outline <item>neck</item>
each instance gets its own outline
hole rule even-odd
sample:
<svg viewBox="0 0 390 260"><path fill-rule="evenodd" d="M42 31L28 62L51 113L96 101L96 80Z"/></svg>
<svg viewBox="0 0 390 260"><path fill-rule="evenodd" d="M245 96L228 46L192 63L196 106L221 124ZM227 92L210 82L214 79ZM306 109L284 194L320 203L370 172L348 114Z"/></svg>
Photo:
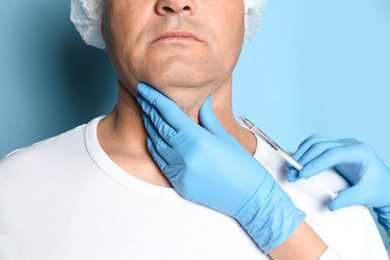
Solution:
<svg viewBox="0 0 390 260"><path fill-rule="evenodd" d="M171 187L171 185L162 173L150 155L146 143L147 134L141 115L142 110L133 94L119 82L119 87L118 104L109 115L99 122L97 131L99 143L107 154L117 165L130 174L144 181L161 186ZM232 111L224 104L213 96L213 108L216 116L223 127L247 149L253 155L256 148L256 142L254 136L244 128L234 119ZM170 98L185 112L196 122L199 122L198 113L201 106L211 93L209 92L199 93L199 89L195 94L196 89L186 90L177 90L167 91L166 95ZM231 87L231 79L227 85L220 88L214 92L230 106L232 102Z"/></svg>

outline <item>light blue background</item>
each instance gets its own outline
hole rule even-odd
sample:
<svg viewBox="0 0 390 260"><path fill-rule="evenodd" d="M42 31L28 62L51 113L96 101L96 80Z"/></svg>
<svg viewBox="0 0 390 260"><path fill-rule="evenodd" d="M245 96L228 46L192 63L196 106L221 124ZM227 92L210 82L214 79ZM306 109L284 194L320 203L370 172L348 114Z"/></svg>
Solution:
<svg viewBox="0 0 390 260"><path fill-rule="evenodd" d="M389 141L390 53L390 4L388 0L365 1L361 0L327 1L302 0L298 1L269 1L265 12L261 30L255 41L245 46L234 74L234 108L256 123L266 133L283 147L294 151L301 141L313 133L335 138L354 137L372 145L385 162L390 165ZM104 51L87 46L81 40L69 19L70 1L18 0L0 0L0 22L2 29L0 36L0 158L14 150L58 134L84 123L97 116L109 113L115 104L117 90L115 74ZM390 243L385 233L381 229L387 248Z"/></svg>

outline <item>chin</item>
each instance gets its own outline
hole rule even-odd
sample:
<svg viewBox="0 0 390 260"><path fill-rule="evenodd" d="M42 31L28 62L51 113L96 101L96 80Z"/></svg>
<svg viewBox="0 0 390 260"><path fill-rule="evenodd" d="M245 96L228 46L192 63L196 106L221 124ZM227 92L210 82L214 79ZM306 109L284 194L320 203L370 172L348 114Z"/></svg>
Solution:
<svg viewBox="0 0 390 260"><path fill-rule="evenodd" d="M215 75L209 65L202 65L202 63L195 62L192 60L183 60L171 59L159 63L154 66L148 66L148 71L145 76L148 82L157 88L162 89L167 87L180 88L186 89L187 88L201 88L204 86L212 84L215 79Z"/></svg>

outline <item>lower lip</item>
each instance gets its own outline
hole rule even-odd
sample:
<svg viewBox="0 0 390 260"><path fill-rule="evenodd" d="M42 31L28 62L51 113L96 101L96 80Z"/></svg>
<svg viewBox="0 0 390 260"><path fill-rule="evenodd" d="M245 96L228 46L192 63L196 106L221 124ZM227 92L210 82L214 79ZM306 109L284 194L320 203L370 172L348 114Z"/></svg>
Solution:
<svg viewBox="0 0 390 260"><path fill-rule="evenodd" d="M191 37L164 37L166 38L162 38L157 41L197 41L197 40Z"/></svg>

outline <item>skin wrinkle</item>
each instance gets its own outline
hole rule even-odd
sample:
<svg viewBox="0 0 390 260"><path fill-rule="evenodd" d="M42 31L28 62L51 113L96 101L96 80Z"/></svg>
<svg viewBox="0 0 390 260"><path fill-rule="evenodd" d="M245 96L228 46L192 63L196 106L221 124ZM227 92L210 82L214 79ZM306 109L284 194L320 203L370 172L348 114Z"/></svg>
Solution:
<svg viewBox="0 0 390 260"><path fill-rule="evenodd" d="M150 84L178 104L194 121L199 122L198 116L199 110L204 101L214 92L231 105L232 73L240 55L245 31L244 20L244 2L235 0L187 0L185 5L183 0L152 0L148 1L128 0L107 0L104 8L103 31L108 55L118 77L118 104L108 116L100 121L97 128L99 142L106 153L117 165L130 174L144 181L161 186L171 187L170 183L161 172L150 155L146 143L147 134L141 116L141 109L135 98L137 93L136 86L139 82ZM213 107L216 115L223 127L245 147L253 155L257 144L255 137L235 120L230 109L220 102L214 100ZM183 30L193 32L202 42L190 41L185 42L168 40L154 42L161 34L173 30ZM175 11L165 12L164 5ZM184 6L188 6L187 10L182 10Z"/></svg>

